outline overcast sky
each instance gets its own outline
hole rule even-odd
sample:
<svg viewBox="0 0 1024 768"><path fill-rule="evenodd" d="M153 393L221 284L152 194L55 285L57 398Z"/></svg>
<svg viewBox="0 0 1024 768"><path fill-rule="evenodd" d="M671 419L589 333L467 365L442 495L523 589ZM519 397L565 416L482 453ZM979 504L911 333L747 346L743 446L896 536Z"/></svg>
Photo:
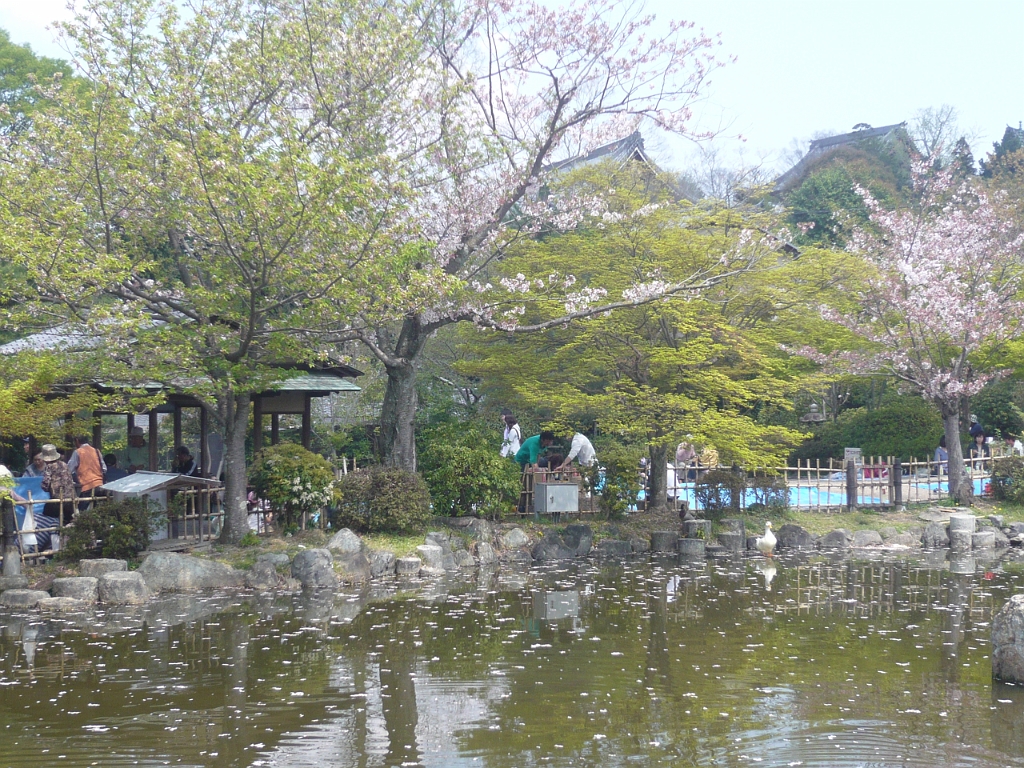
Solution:
<svg viewBox="0 0 1024 768"><path fill-rule="evenodd" d="M820 131L847 132L858 122L879 126L911 119L918 109L949 104L958 108L962 127L972 132L975 157L981 157L1002 134L1006 126L1024 120L1024 53L1024 2L1018 0L819 0L648 0L647 7L661 19L683 18L723 37L722 53L736 55L737 61L714 74L706 99L698 107L699 128L721 131L716 142L728 156L754 162L763 157L770 165L783 165L782 156L794 138L805 141ZM6 28L15 42L30 44L37 53L66 57L45 28L53 19L67 16L66 0L0 0L0 27ZM650 138L653 151L666 166L681 168L689 164L689 145Z"/></svg>

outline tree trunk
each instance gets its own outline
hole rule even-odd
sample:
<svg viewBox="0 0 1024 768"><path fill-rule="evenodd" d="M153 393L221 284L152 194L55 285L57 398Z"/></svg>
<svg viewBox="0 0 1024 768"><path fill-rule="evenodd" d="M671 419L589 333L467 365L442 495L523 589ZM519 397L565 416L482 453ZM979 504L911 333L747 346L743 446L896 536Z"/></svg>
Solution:
<svg viewBox="0 0 1024 768"><path fill-rule="evenodd" d="M416 456L414 422L418 404L416 386L416 363L429 335L418 316L412 315L404 320L391 363L386 364L387 382L381 413L381 457L385 465L402 468L412 472L416 472Z"/></svg>
<svg viewBox="0 0 1024 768"><path fill-rule="evenodd" d="M225 395L226 402L217 404L224 415L225 443L224 447L225 457L224 526L219 540L224 544L237 544L247 531L247 470L245 456L245 443L248 429L251 394L247 392L242 394L230 393Z"/></svg>
<svg viewBox="0 0 1024 768"><path fill-rule="evenodd" d="M948 474L950 495L956 503L966 506L971 506L973 499L973 482L966 471L960 438L960 415L959 408L950 408L943 405L942 413L948 458Z"/></svg>
<svg viewBox="0 0 1024 768"><path fill-rule="evenodd" d="M21 559L18 542L14 504L12 498L5 496L0 499L0 523L3 533L2 542L3 560L2 577L12 577L22 575L21 566Z"/></svg>
<svg viewBox="0 0 1024 768"><path fill-rule="evenodd" d="M646 511L661 513L668 509L667 494L667 445L650 445L649 450L649 479Z"/></svg>

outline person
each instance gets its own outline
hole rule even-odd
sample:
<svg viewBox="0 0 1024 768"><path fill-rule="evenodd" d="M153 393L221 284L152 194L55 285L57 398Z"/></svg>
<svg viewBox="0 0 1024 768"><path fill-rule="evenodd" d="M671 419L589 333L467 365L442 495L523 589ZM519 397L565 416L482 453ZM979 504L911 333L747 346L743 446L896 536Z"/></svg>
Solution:
<svg viewBox="0 0 1024 768"><path fill-rule="evenodd" d="M37 453L32 458L32 460L26 468L23 475L27 477L42 477L45 466L41 453Z"/></svg>
<svg viewBox="0 0 1024 768"><path fill-rule="evenodd" d="M939 444L935 451L934 457L934 461L937 465L935 472L937 474L948 474L948 453L945 435L940 438Z"/></svg>
<svg viewBox="0 0 1024 768"><path fill-rule="evenodd" d="M172 472L183 475L193 477L200 477L200 472L197 463L191 454L190 450L187 446L181 445L176 449L176 460L172 465Z"/></svg>
<svg viewBox="0 0 1024 768"><path fill-rule="evenodd" d="M514 457L522 469L521 492L518 507L519 513L526 513L529 509L529 504L532 500L533 488L533 469L538 465L541 454L545 449L554 443L554 434L550 431L543 431L539 434L532 436L524 441Z"/></svg>
<svg viewBox="0 0 1024 768"><path fill-rule="evenodd" d="M128 476L128 472L118 466L118 460L116 455L112 453L108 453L103 457L107 467L105 474L105 482L109 483L123 478Z"/></svg>
<svg viewBox="0 0 1024 768"><path fill-rule="evenodd" d="M558 468L560 470L564 470L576 459L580 466L591 467L596 463L596 452L590 440L583 433L576 432L573 436L569 452L566 456L564 460Z"/></svg>
<svg viewBox="0 0 1024 768"><path fill-rule="evenodd" d="M129 474L133 473L139 470L146 470L149 466L149 454L142 427L134 426L129 430L128 445L124 452L124 461L125 467Z"/></svg>
<svg viewBox="0 0 1024 768"><path fill-rule="evenodd" d="M82 435L75 439L76 448L67 463L68 469L77 479L79 493L82 497L93 494L94 490L103 484L106 465L99 450L90 445L88 436ZM85 500L80 502L79 510L83 511L88 508L90 502Z"/></svg>
<svg viewBox="0 0 1024 768"><path fill-rule="evenodd" d="M973 442L977 436L980 435L984 436L984 430L978 419L977 415L971 414L969 418L970 420L969 434Z"/></svg>
<svg viewBox="0 0 1024 768"><path fill-rule="evenodd" d="M701 471L700 474L701 478L708 471L718 468L719 462L719 456L717 451L712 445L708 444L703 447L698 458L698 467Z"/></svg>
<svg viewBox="0 0 1024 768"><path fill-rule="evenodd" d="M984 460L991 458L990 449L985 438L984 431L974 436L969 455L970 465L970 469L974 471L987 471L988 467L988 462Z"/></svg>
<svg viewBox="0 0 1024 768"><path fill-rule="evenodd" d="M60 521L60 525L66 525L70 523L74 514L75 484L68 464L63 461L54 444L44 444L40 452L45 465L41 488L52 497L44 506L44 515Z"/></svg>
<svg viewBox="0 0 1024 768"><path fill-rule="evenodd" d="M676 450L674 467L676 471L676 480L681 482L684 478L691 481L696 480L696 469L697 455L693 445L688 440L679 443ZM685 469L685 473L680 471Z"/></svg>
<svg viewBox="0 0 1024 768"><path fill-rule="evenodd" d="M514 458L521 447L521 428L513 414L506 409L502 413L502 420L504 425L503 440L500 455L503 457L509 457Z"/></svg>

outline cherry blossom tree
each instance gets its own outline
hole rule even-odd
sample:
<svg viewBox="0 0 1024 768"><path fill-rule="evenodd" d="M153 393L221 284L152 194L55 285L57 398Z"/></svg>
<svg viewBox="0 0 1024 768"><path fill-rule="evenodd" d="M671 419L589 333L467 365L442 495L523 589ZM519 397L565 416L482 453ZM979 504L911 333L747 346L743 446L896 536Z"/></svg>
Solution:
<svg viewBox="0 0 1024 768"><path fill-rule="evenodd" d="M853 313L824 309L823 316L848 328L867 342L867 351L838 354L853 372L887 372L915 390L941 410L949 456L950 495L961 504L969 504L974 491L964 466L959 429L963 401L977 392L1000 371L979 369L978 352L1017 333L1024 318L1024 304L1018 298L1021 277L1019 256L1024 237L1014 233L1011 219L1000 210L999 201L968 180L957 180L951 170L930 173L926 161L914 167L915 204L893 211L883 209L864 189L858 190L869 208L871 227L855 231L850 247L864 256L871 269L860 286L851 286L859 311ZM824 362L825 357L810 353L812 357Z"/></svg>
<svg viewBox="0 0 1024 768"><path fill-rule="evenodd" d="M414 470L416 464L413 423L417 404L415 382L417 362L430 335L446 325L463 321L503 324L512 331L519 310L514 304L493 315L497 295L524 294L537 288L520 280L491 285L488 274L519 239L573 228L585 215L601 215L601 199L564 190L560 195L548 194L550 181L560 172L556 161L580 155L634 130L641 122L693 138L691 106L721 63L713 51L721 43L688 23L659 21L629 0L579 0L557 10L535 1L466 0L424 8L424 24L438 85L430 99L434 119L421 125L435 140L421 143L430 151L415 154L421 257L410 271L399 298L384 289L364 306L361 321L339 330L334 340L360 339L383 364L388 376L381 418L385 462ZM673 289L655 276L645 276L620 297L603 296L595 285L573 295L571 276L562 276L559 285L567 292L567 315L593 314L596 300L634 304L652 299Z"/></svg>

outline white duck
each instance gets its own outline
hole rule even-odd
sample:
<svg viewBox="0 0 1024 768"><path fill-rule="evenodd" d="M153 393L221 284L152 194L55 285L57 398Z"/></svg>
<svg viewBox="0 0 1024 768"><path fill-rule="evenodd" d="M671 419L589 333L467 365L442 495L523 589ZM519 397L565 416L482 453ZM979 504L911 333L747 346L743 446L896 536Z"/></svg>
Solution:
<svg viewBox="0 0 1024 768"><path fill-rule="evenodd" d="M755 543L758 550L767 557L772 557L773 552L777 542L776 538L771 531L772 525L770 521L766 521L765 526L765 535L757 538Z"/></svg>

